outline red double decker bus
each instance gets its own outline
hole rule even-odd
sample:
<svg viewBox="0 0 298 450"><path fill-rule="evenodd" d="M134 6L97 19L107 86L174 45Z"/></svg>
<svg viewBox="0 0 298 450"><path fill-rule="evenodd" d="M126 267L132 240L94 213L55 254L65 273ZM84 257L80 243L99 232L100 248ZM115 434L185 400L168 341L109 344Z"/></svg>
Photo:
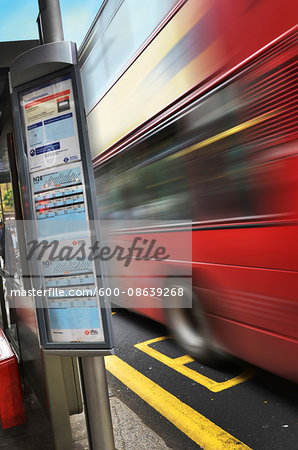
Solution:
<svg viewBox="0 0 298 450"><path fill-rule="evenodd" d="M165 232L182 242L186 233L192 232L192 261L175 261L175 265L192 264L192 308L140 308L139 312L169 325L179 342L188 353L204 361L210 361L219 349L297 382L298 375L298 186L297 119L295 89L297 83L295 51L297 3L293 1L282 3L277 0L205 0L136 2L132 0L105 1L80 49L80 61L90 140L101 215L104 219L152 219L170 223Z"/></svg>

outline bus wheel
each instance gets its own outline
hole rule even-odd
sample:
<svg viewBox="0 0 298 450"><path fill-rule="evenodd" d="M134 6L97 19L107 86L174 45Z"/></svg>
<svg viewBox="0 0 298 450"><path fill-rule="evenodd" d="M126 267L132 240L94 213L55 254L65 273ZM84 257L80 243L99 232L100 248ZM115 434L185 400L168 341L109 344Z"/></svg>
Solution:
<svg viewBox="0 0 298 450"><path fill-rule="evenodd" d="M172 335L176 340L182 349L190 356L202 363L208 365L218 365L221 355L212 344L210 335L202 307L198 297L190 287L172 283L169 287L170 293L174 287L177 293L179 288L183 288L184 297L177 297L179 296L165 298L164 305L164 311L167 325ZM193 306L187 308L184 306L188 304Z"/></svg>

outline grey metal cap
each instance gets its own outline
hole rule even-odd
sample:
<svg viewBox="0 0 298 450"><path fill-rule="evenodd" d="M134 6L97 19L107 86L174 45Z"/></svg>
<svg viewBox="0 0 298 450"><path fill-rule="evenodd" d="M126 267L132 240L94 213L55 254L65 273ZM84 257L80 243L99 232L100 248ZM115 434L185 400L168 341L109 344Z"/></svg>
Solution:
<svg viewBox="0 0 298 450"><path fill-rule="evenodd" d="M64 41L59 41L38 46L23 53L13 60L10 67L11 73L11 87L14 88L20 85L57 71L71 65L77 65L77 58L76 45L74 42Z"/></svg>

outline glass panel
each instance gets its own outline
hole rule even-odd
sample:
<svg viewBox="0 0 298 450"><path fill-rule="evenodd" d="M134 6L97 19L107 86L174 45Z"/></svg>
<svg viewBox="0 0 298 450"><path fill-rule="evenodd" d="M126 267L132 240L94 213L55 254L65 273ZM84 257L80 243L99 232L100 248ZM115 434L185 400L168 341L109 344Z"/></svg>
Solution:
<svg viewBox="0 0 298 450"><path fill-rule="evenodd" d="M90 34L90 38L84 43L84 47L80 50L80 58L82 81L86 112L88 114L116 79L129 61L149 36L177 2L177 0L124 0L122 3L118 1L111 2L107 2L93 29Z"/></svg>

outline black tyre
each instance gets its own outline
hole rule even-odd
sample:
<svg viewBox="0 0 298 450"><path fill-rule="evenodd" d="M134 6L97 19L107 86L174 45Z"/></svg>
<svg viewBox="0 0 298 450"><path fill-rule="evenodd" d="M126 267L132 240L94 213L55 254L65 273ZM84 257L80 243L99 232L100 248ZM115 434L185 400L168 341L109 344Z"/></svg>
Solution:
<svg viewBox="0 0 298 450"><path fill-rule="evenodd" d="M189 355L200 362L207 365L217 365L221 358L221 354L215 348L211 341L211 337L208 328L203 309L198 297L194 292L192 288L179 283L168 283L169 290L174 289L183 288L184 298L178 296L165 298L164 301L164 310L168 328L170 332L184 351ZM184 308L186 304L192 304L192 308Z"/></svg>

